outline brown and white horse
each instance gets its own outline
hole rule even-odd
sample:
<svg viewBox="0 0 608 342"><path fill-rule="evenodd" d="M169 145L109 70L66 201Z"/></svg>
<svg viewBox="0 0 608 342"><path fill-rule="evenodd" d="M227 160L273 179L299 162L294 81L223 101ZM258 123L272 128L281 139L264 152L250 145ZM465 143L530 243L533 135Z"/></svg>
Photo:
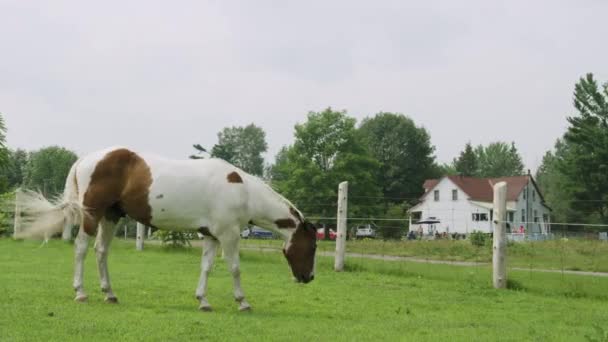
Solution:
<svg viewBox="0 0 608 342"><path fill-rule="evenodd" d="M87 297L83 285L83 270L89 237L96 235L95 248L102 291L106 294L106 301L116 303L117 299L111 288L107 262L108 249L115 232L115 225L120 218L126 215L143 224L167 230L200 231L205 235L200 278L196 292L200 310L212 310L207 298L207 283L218 246L222 246L228 267L233 277L234 295L241 311L250 309L240 284L239 253L240 228L250 223L278 232L287 237L283 252L297 281L307 283L314 279L316 240L315 229L290 202L274 191L261 180L222 160L216 159L192 160L171 160L149 154L140 154L125 148L111 148L84 156L74 164L69 172L63 197L52 203L36 192L21 191L17 197L25 219L22 236L40 236L61 231L66 223L81 224L75 243L75 258L74 287L77 301L85 301Z"/></svg>

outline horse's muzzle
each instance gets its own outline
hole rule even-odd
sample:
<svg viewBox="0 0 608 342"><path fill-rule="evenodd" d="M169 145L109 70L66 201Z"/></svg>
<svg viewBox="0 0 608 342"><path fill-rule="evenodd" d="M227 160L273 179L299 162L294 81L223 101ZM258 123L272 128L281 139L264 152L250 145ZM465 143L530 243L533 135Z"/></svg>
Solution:
<svg viewBox="0 0 608 342"><path fill-rule="evenodd" d="M307 276L305 275L301 275L297 277L297 281L300 283L302 283L306 284L314 280L314 275Z"/></svg>

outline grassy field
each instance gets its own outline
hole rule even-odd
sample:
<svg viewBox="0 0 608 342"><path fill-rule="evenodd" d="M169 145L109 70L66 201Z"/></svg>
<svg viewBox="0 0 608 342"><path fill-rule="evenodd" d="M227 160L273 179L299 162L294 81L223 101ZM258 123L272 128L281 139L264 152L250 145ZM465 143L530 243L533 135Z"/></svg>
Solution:
<svg viewBox="0 0 608 342"><path fill-rule="evenodd" d="M222 260L218 260L209 284L209 298L216 311L210 313L198 312L193 292L199 276L200 249L196 248L178 251L149 246L144 252L136 252L130 242L115 241L109 260L114 289L120 301L118 305L105 304L99 290L92 249L87 260L85 278L90 300L84 304L72 302L72 246L57 240L41 248L37 242L19 242L0 238L0 341L82 341L115 340L177 341L194 340L313 340L326 341L379 340L454 341L520 340L584 341L588 338L600 340L606 335L602 327L608 318L608 278L527 272L510 272L510 290L497 291L491 288L489 267L471 267L378 261L356 258L348 259L348 272L336 273L331 270L332 258L320 258L315 281L306 285L293 283L285 262L279 253L242 251L242 268L243 286L254 311L240 314L232 298L231 279Z"/></svg>
<svg viewBox="0 0 608 342"><path fill-rule="evenodd" d="M570 239L508 244L507 248L508 258L508 266L513 267L602 272L608 272L608 243L596 240ZM356 253L412 257L433 260L484 262L491 263L492 256L491 241L487 245L480 247L473 246L468 240L392 241L372 240L352 240L347 242L347 251ZM282 245L282 241L276 240L244 240L242 245L251 247L268 246L278 248ZM335 251L335 243L331 241L320 241L320 249L327 251Z"/></svg>

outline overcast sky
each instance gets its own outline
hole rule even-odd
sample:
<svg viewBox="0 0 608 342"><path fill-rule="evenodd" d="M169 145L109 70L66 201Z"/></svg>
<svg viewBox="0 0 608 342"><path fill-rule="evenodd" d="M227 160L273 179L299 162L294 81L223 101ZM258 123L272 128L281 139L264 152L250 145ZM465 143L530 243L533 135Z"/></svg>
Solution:
<svg viewBox="0 0 608 342"><path fill-rule="evenodd" d="M544 154L567 127L566 117L573 114L572 93L575 81L589 71L602 81L608 81L608 53L606 17L608 0L466 1L118 1L42 1L0 0L0 111L7 122L9 146L32 149L54 144L64 146L81 154L112 145L124 145L173 157L187 157L194 142L210 147L217 141L217 132L227 126L254 123L266 130L270 162L281 146L293 143L293 125L304 121L308 112L327 108L344 109L359 120L381 111L404 113L430 132L439 162L450 162L468 141L483 145L496 140L516 142L527 168L536 169Z"/></svg>

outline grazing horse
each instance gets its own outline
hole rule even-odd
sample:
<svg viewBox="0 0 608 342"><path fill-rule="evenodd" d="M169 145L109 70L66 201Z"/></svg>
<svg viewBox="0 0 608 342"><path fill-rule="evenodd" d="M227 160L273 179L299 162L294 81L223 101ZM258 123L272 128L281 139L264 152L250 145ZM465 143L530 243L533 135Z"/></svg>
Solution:
<svg viewBox="0 0 608 342"><path fill-rule="evenodd" d="M207 299L207 282L219 244L223 248L225 260L233 277L234 295L241 311L250 310L241 286L239 260L240 228L250 223L278 232L287 237L283 252L297 282L307 283L314 279L316 240L316 230L293 205L261 180L220 159L186 160L172 160L152 155L138 153L125 148L111 148L84 156L73 165L67 178L63 196L54 202L50 202L37 192L21 191L16 198L24 214L23 236L38 236L60 232L66 223L81 224L75 243L75 266L73 286L76 292L75 301L86 301L87 297L83 285L83 270L90 237L96 235L95 248L101 287L107 302L118 303L111 286L107 263L108 249L115 232L115 226L119 219L126 215L145 225L167 230L198 231L204 235L200 280L195 294L200 303L199 309L207 311L212 309Z"/></svg>

